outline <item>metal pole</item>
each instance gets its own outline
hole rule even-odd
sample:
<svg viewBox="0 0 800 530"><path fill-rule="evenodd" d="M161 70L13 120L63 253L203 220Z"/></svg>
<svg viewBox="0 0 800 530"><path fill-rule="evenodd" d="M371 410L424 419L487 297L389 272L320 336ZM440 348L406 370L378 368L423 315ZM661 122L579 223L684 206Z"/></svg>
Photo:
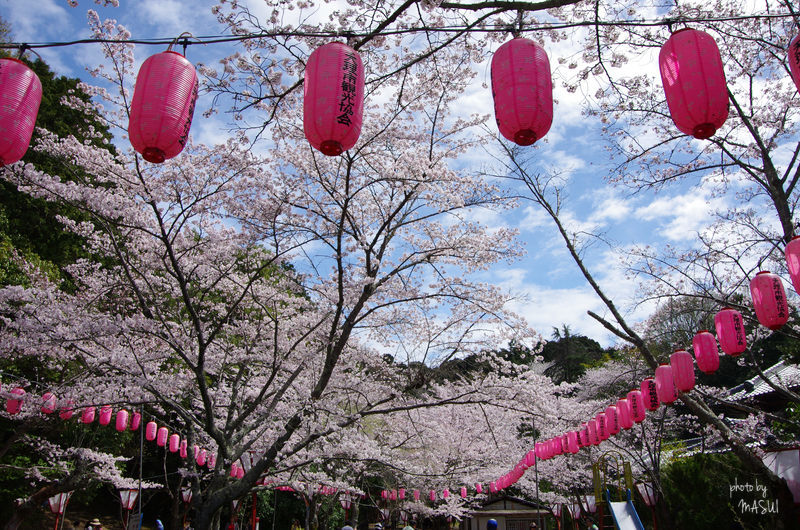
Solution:
<svg viewBox="0 0 800 530"><path fill-rule="evenodd" d="M58 530L60 514L56 513L56 518L55 523L54 530Z"/></svg>
<svg viewBox="0 0 800 530"><path fill-rule="evenodd" d="M535 486L537 506L537 526L541 527L541 516L540 511L538 506L540 503L539 493L538 466L538 457L534 460L535 482ZM535 450L535 445L537 438L537 433L535 425L535 415L533 415L532 420L532 427L534 431L534 452Z"/></svg>
<svg viewBox="0 0 800 530"><path fill-rule="evenodd" d="M139 476L137 500L137 504L138 530L141 530L142 520L142 494L141 496L142 488L143 465L144 427L144 421L143 404L140 407L140 420L139 424L140 438L140 455Z"/></svg>

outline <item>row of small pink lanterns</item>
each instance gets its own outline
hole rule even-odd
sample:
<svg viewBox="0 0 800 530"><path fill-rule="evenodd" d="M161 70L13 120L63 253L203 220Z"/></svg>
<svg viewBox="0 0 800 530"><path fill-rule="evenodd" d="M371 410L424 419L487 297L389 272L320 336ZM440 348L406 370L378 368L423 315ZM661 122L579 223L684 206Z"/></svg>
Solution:
<svg viewBox="0 0 800 530"><path fill-rule="evenodd" d="M160 163L179 154L187 142L198 92L198 78L193 65L182 55L171 50L171 44L167 51L148 57L138 72L132 100L128 133L132 146L149 162ZM332 42L316 48L307 61L304 84L304 132L311 145L325 155L336 156L354 146L361 132L365 84L363 64L357 51L342 43ZM728 117L727 87L718 47L712 37L700 30L684 29L674 33L661 48L659 62L664 90L671 116L679 131L700 139L710 138ZM493 56L491 66L492 92L498 129L504 137L520 145L531 145L549 131L553 116L552 80L547 53L530 39L515 38L500 47ZM36 74L19 60L0 58L0 131L0 166L21 160L29 145L42 96L41 84ZM800 52L800 34L790 44L789 62L791 76L800 91Z"/></svg>

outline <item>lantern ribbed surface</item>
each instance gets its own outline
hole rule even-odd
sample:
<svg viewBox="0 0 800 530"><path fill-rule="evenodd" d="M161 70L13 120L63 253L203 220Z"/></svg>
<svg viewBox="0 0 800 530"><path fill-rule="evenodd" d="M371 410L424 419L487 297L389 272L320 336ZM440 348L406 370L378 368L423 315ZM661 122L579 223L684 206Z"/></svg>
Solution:
<svg viewBox="0 0 800 530"><path fill-rule="evenodd" d="M628 393L627 398L630 408L632 420L636 423L639 423L645 419L646 413L642 391L634 389Z"/></svg>
<svg viewBox="0 0 800 530"><path fill-rule="evenodd" d="M630 429L633 425L633 419L631 415L631 412L629 400L625 398L617 400L616 406L619 424L622 429Z"/></svg>
<svg viewBox="0 0 800 530"><path fill-rule="evenodd" d="M597 432L597 423L595 419L591 419L587 424L587 428L589 439L590 444L594 445L598 445L600 441Z"/></svg>
<svg viewBox="0 0 800 530"><path fill-rule="evenodd" d="M753 304L757 318L762 325L772 330L780 329L788 320L789 313L788 304L782 281L780 277L767 271L761 271L750 281L750 290Z"/></svg>
<svg viewBox="0 0 800 530"><path fill-rule="evenodd" d="M145 437L147 441L152 441L156 439L158 429L157 424L153 421L151 421L146 424L145 433Z"/></svg>
<svg viewBox="0 0 800 530"><path fill-rule="evenodd" d="M26 65L17 59L3 58L0 62L0 165L11 164L20 160L26 152L30 143L42 97L42 87L38 76Z"/></svg>
<svg viewBox="0 0 800 530"><path fill-rule="evenodd" d="M180 457L185 459L188 455L188 444L187 440L183 439L180 443L180 447L179 452Z"/></svg>
<svg viewBox="0 0 800 530"><path fill-rule="evenodd" d="M359 138L362 122L364 95L364 69L360 56L355 50L340 42L332 42L319 47L310 55L306 67L304 84L303 123L305 136L313 147L328 156L336 156L353 147Z"/></svg>
<svg viewBox="0 0 800 530"><path fill-rule="evenodd" d="M196 454L195 459L198 466L203 466L206 464L207 460L207 453L206 449L199 449Z"/></svg>
<svg viewBox="0 0 800 530"><path fill-rule="evenodd" d="M95 407L91 406L89 407L85 407L82 413L81 418L81 423L88 424L93 422L95 418Z"/></svg>
<svg viewBox="0 0 800 530"><path fill-rule="evenodd" d="M578 433L574 431L567 432L568 448L568 452L572 454L576 454L579 450L578 443Z"/></svg>
<svg viewBox="0 0 800 530"><path fill-rule="evenodd" d="M162 426L158 429L156 439L156 443L158 446L163 447L166 445L169 433L167 428Z"/></svg>
<svg viewBox="0 0 800 530"><path fill-rule="evenodd" d="M169 451L173 453L177 452L180 446L180 435L174 433L169 436Z"/></svg>
<svg viewBox="0 0 800 530"><path fill-rule="evenodd" d="M695 384L694 361L690 353L684 350L676 350L670 357L670 365L672 372L674 383L677 389L682 392L687 392L693 389Z"/></svg>
<svg viewBox="0 0 800 530"><path fill-rule="evenodd" d="M126 409L122 409L117 412L115 427L118 432L122 432L128 429L128 425L129 413Z"/></svg>
<svg viewBox="0 0 800 530"><path fill-rule="evenodd" d="M496 121L500 132L505 138L523 146L528 146L544 136L550 129L553 117L552 81L548 56L544 50L533 41L523 38L516 38L505 43L494 53L491 64L491 77Z"/></svg>
<svg viewBox="0 0 800 530"><path fill-rule="evenodd" d="M620 429L617 410L615 405L613 405L606 408L605 412L606 422L606 427L610 436L616 435Z"/></svg>
<svg viewBox="0 0 800 530"><path fill-rule="evenodd" d="M192 64L181 54L171 51L166 51L154 55L145 60L138 73L131 106L128 132L131 144L148 162L159 163L178 155L187 143L198 91L197 74Z"/></svg>
<svg viewBox="0 0 800 530"><path fill-rule="evenodd" d="M742 315L739 311L731 308L725 308L716 314L714 319L718 342L722 351L728 355L736 357L745 351L747 347L746 336Z"/></svg>
<svg viewBox="0 0 800 530"><path fill-rule="evenodd" d="M6 409L9 414L16 414L20 412L22 405L22 398L25 396L26 392L22 387L16 387L9 392L13 397L8 399L6 403Z"/></svg>
<svg viewBox="0 0 800 530"><path fill-rule="evenodd" d="M69 400L60 407L59 418L63 420L67 420L71 419L74 414L74 408L73 410L74 401Z"/></svg>
<svg viewBox="0 0 800 530"><path fill-rule="evenodd" d="M696 361L699 370L706 374L713 374L719 367L719 354L717 348L717 343L715 338L711 333L706 330L702 330L693 337L692 345Z"/></svg>
<svg viewBox="0 0 800 530"><path fill-rule="evenodd" d="M610 435L607 424L607 419L605 413L601 412L596 415L595 419L597 423L597 434L600 441L604 441L608 439Z"/></svg>
<svg viewBox="0 0 800 530"><path fill-rule="evenodd" d="M800 33L791 42L788 51L788 59L791 76L799 92L800 90Z"/></svg>
<svg viewBox="0 0 800 530"><path fill-rule="evenodd" d="M57 407L56 402L57 402L56 397L52 392L46 392L42 397L42 401L41 412L45 414L51 414L55 411Z"/></svg>
<svg viewBox="0 0 800 530"><path fill-rule="evenodd" d="M110 424L113 412L111 405L103 405L100 410L99 417L99 425L106 426Z"/></svg>
<svg viewBox="0 0 800 530"><path fill-rule="evenodd" d="M800 293L800 236L794 236L785 249L785 258L788 270L795 292Z"/></svg>
<svg viewBox="0 0 800 530"><path fill-rule="evenodd" d="M657 393L655 381L651 378L647 378L642 381L640 389L645 410L654 411L658 409L660 402L659 397Z"/></svg>
<svg viewBox="0 0 800 530"><path fill-rule="evenodd" d="M130 424L130 429L131 431L135 431L139 428L141 421L141 414L138 412L133 412Z"/></svg>
<svg viewBox="0 0 800 530"><path fill-rule="evenodd" d="M710 138L724 123L728 116L728 96L725 75L718 47L711 36L701 31L690 29L683 29L674 33L662 47L659 56L659 64L663 86L672 119L679 130L685 134L701 139Z"/></svg>
<svg viewBox="0 0 800 530"><path fill-rule="evenodd" d="M655 383L657 395L660 402L668 404L674 402L677 398L677 391L671 366L666 364L662 364L656 368L655 377Z"/></svg>

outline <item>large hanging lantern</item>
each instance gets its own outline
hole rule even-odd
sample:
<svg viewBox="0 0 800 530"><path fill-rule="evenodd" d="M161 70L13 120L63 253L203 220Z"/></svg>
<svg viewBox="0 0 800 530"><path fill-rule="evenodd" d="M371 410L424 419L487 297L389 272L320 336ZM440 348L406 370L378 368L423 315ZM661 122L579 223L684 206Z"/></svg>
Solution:
<svg viewBox="0 0 800 530"><path fill-rule="evenodd" d="M122 409L117 412L115 424L115 428L118 432L122 432L128 429L128 421L129 415L128 410Z"/></svg>
<svg viewBox="0 0 800 530"><path fill-rule="evenodd" d="M305 136L314 148L329 156L336 156L353 147L357 141L361 130L364 98L364 68L359 54L344 43L332 42L315 49L310 56L306 66L304 86L304 111L303 120Z"/></svg>
<svg viewBox="0 0 800 530"><path fill-rule="evenodd" d="M90 407L85 407L82 413L81 418L81 423L88 424L93 422L95 418L95 406L88 406Z"/></svg>
<svg viewBox="0 0 800 530"><path fill-rule="evenodd" d="M675 386L680 392L687 392L693 389L695 384L694 363L692 356L686 350L677 350L670 356L670 365Z"/></svg>
<svg viewBox="0 0 800 530"><path fill-rule="evenodd" d="M631 417L635 423L640 423L645 419L646 413L642 392L634 389L628 393L627 397L630 407L631 413Z"/></svg>
<svg viewBox="0 0 800 530"><path fill-rule="evenodd" d="M40 80L34 72L19 60L11 58L2 58L0 62L0 166L14 163L20 160L28 149L34 128L42 96L42 89Z"/></svg>
<svg viewBox="0 0 800 530"><path fill-rule="evenodd" d="M790 68L791 76L799 92L800 90L800 33L791 42L788 51L788 60Z"/></svg>
<svg viewBox="0 0 800 530"><path fill-rule="evenodd" d="M600 441L604 441L608 439L610 435L608 429L606 416L604 412L601 412L596 415L595 419L597 423L597 431L598 437Z"/></svg>
<svg viewBox="0 0 800 530"><path fill-rule="evenodd" d="M156 444L161 447L165 447L169 433L167 427L162 426L158 429L156 439Z"/></svg>
<svg viewBox="0 0 800 530"><path fill-rule="evenodd" d="M568 452L572 454L576 454L579 450L578 441L578 433L574 431L570 431L567 435L568 447Z"/></svg>
<svg viewBox="0 0 800 530"><path fill-rule="evenodd" d="M135 431L139 428L141 421L141 414L138 412L133 412L130 424L130 429L131 431Z"/></svg>
<svg viewBox="0 0 800 530"><path fill-rule="evenodd" d="M506 138L522 146L528 146L544 136L551 127L553 115L552 82L549 61L546 52L532 40L521 38L516 38L502 45L493 55L491 66L492 89L496 119L500 133Z"/></svg>
<svg viewBox="0 0 800 530"><path fill-rule="evenodd" d="M174 433L169 436L169 451L173 453L178 452L180 445L180 436L176 433Z"/></svg>
<svg viewBox="0 0 800 530"><path fill-rule="evenodd" d="M207 458L206 463L208 469L214 469L216 462L216 453L209 453Z"/></svg>
<svg viewBox="0 0 800 530"><path fill-rule="evenodd" d="M620 428L617 409L615 405L611 405L605 409L606 422L607 428L609 435L615 435L619 432Z"/></svg>
<svg viewBox="0 0 800 530"><path fill-rule="evenodd" d="M181 54L169 49L145 59L138 73L131 105L128 132L131 144L148 162L161 163L178 155L187 143L198 91L198 83L196 71L192 64Z"/></svg>
<svg viewBox="0 0 800 530"><path fill-rule="evenodd" d="M588 433L589 437L589 441L591 445L597 445L601 442L597 433L597 423L596 419L591 419L587 424Z"/></svg>
<svg viewBox="0 0 800 530"><path fill-rule="evenodd" d="M188 454L188 443L186 439L184 439L180 441L180 443L179 454L181 458L187 458Z"/></svg>
<svg viewBox="0 0 800 530"><path fill-rule="evenodd" d="M23 399L26 393L24 389L20 387L16 387L9 392L13 397L9 398L6 403L6 409L8 413L13 415L19 413L21 409L22 405Z"/></svg>
<svg viewBox="0 0 800 530"><path fill-rule="evenodd" d="M633 419L631 413L630 403L628 399L624 398L618 400L616 406L619 423L619 425L621 428L626 430L632 428L633 424Z"/></svg>
<svg viewBox="0 0 800 530"><path fill-rule="evenodd" d="M145 437L147 441L152 441L156 439L158 427L155 421L151 421L146 424L145 431Z"/></svg>
<svg viewBox="0 0 800 530"><path fill-rule="evenodd" d="M207 453L206 449L200 449L195 446L196 449L198 449L196 452L195 458L197 465L202 467L206 464L207 460Z"/></svg>
<svg viewBox="0 0 800 530"><path fill-rule="evenodd" d="M63 420L67 420L71 419L74 413L73 407L74 403L72 400L68 400L63 404L61 405L59 414L59 418Z"/></svg>
<svg viewBox="0 0 800 530"><path fill-rule="evenodd" d="M789 311L785 291L780 277L767 271L761 271L750 282L751 295L756 315L760 323L771 330L778 330L788 321Z"/></svg>
<svg viewBox="0 0 800 530"><path fill-rule="evenodd" d="M793 286L796 292L800 294L800 236L794 236L785 248L785 258L787 266Z"/></svg>
<svg viewBox="0 0 800 530"><path fill-rule="evenodd" d="M713 38L702 31L690 29L683 29L674 33L662 47L659 56L659 64L663 86L672 119L679 130L685 134L701 139L710 138L724 123L728 116L728 96L725 76L719 50Z"/></svg>
<svg viewBox="0 0 800 530"><path fill-rule="evenodd" d="M111 405L103 405L100 410L99 417L99 424L103 426L109 425L113 412Z"/></svg>
<svg viewBox="0 0 800 530"><path fill-rule="evenodd" d="M660 402L656 387L655 381L651 378L645 378L641 384L641 394L645 409L651 411L657 410Z"/></svg>
<svg viewBox="0 0 800 530"><path fill-rule="evenodd" d="M726 308L715 314L715 328L720 347L726 354L735 357L744 352L747 346L745 330L742 316L737 310L730 308Z"/></svg>
<svg viewBox="0 0 800 530"><path fill-rule="evenodd" d="M702 330L693 337L692 344L694 353L698 368L705 374L713 374L719 367L719 357L716 340L712 334L706 330Z"/></svg>
<svg viewBox="0 0 800 530"><path fill-rule="evenodd" d="M582 424L582 428L579 433L579 441L581 447L586 447L592 444L591 443L589 438L588 425L587 423Z"/></svg>
<svg viewBox="0 0 800 530"><path fill-rule="evenodd" d="M662 364L656 368L655 379L655 383L657 395L660 402L668 404L674 402L677 398L677 389L674 381L672 369L668 364Z"/></svg>
<svg viewBox="0 0 800 530"><path fill-rule="evenodd" d="M55 395L50 392L46 392L42 397L41 412L45 414L51 414L56 411L57 405L57 400Z"/></svg>

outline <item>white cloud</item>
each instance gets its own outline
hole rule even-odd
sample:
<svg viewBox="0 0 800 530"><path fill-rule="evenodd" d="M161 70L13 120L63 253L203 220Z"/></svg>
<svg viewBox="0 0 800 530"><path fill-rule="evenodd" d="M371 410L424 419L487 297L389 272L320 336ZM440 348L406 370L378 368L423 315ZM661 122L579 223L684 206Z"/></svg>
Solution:
<svg viewBox="0 0 800 530"><path fill-rule="evenodd" d="M648 221L661 220L660 234L673 241L688 240L693 240L700 231L712 222L712 212L724 208L724 202L723 198L710 198L707 191L701 188L693 188L684 194L667 197L657 198L650 203L635 210L635 217L641 220Z"/></svg>

